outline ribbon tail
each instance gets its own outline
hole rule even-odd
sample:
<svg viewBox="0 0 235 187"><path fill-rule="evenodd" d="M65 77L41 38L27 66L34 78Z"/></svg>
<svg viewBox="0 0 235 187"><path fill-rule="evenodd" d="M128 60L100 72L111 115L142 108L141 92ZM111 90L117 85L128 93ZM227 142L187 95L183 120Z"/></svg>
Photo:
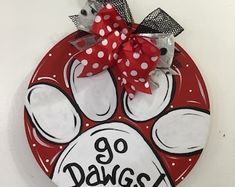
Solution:
<svg viewBox="0 0 235 187"><path fill-rule="evenodd" d="M173 62L175 51L175 39L173 35L171 34L164 34L161 33L157 34L138 34L143 37L147 40L152 42L154 44L159 48L161 53L160 56L159 62L157 65L156 69L166 69L173 75L175 75L176 72L173 70L171 68Z"/></svg>
<svg viewBox="0 0 235 187"><path fill-rule="evenodd" d="M93 45L100 41L100 38L95 35L90 35L92 34L88 35L87 35L83 37L77 39L71 42L70 42L77 50L81 51L87 49Z"/></svg>
<svg viewBox="0 0 235 187"><path fill-rule="evenodd" d="M184 31L183 27L178 23L169 15L163 10L160 8L159 8L155 10L146 17L137 28L135 32L138 34L139 33L157 33L172 34L176 37L177 36L182 32Z"/></svg>
<svg viewBox="0 0 235 187"><path fill-rule="evenodd" d="M78 19L79 15L71 15L73 16L69 16L69 17L72 21L77 29L79 30L79 22L78 21L79 17Z"/></svg>

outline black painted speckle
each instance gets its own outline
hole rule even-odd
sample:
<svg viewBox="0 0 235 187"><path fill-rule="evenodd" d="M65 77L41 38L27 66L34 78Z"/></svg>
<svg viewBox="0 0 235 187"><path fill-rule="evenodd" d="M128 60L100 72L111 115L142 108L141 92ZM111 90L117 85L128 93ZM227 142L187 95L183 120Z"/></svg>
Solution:
<svg viewBox="0 0 235 187"><path fill-rule="evenodd" d="M161 55L166 55L168 51L166 48L161 48L160 51Z"/></svg>
<svg viewBox="0 0 235 187"><path fill-rule="evenodd" d="M87 11L84 9L82 9L81 12L82 15L87 16Z"/></svg>

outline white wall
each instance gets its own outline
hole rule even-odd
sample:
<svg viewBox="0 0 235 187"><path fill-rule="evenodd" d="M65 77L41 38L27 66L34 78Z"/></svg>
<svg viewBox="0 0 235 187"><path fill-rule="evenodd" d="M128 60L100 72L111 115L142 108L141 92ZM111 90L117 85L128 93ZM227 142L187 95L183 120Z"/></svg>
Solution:
<svg viewBox="0 0 235 187"><path fill-rule="evenodd" d="M156 7L161 7L165 10L184 26L185 32L176 39L188 52L196 62L202 73L207 84L212 106L212 126L208 144L198 164L191 173L179 187L233 187L235 182L235 127L234 108L235 101L233 96L235 95L235 56L235 26L234 22L235 16L235 0L199 0L195 1L189 0L128 0L137 22L139 22L151 11ZM51 187L55 186L41 171L36 164L27 144L24 132L23 123L23 106L24 96L30 76L37 65L46 52L57 42L65 36L74 31L74 28L67 16L76 13L85 0L42 0L38 1L32 0L0 0L0 86L1 84L0 100L0 186L39 187Z"/></svg>

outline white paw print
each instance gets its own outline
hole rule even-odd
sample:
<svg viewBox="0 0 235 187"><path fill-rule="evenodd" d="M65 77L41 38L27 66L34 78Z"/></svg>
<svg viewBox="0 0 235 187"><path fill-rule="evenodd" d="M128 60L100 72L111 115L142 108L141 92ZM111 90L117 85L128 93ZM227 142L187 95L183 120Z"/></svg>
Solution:
<svg viewBox="0 0 235 187"><path fill-rule="evenodd" d="M113 73L107 70L97 75L85 78L78 78L83 68L82 63L78 61L74 61L70 67L69 84L73 97L70 97L58 87L48 84L36 84L29 88L25 105L28 113L33 123L37 130L46 140L56 143L69 143L68 147L65 149L59 157L52 176L52 180L59 186L63 187L80 186L135 186L133 187L145 186L174 187L173 183L160 158L153 150L146 139L146 137L151 137L152 143L163 151L174 154L187 154L202 150L205 144L209 126L209 114L192 109L176 109L166 113L164 111L169 104L172 98L174 87L173 75L158 69L157 78L158 89L153 89L152 95L138 93L133 100L130 100L126 93L118 94L116 87L118 79L114 78ZM156 119L149 135L142 131L133 124L141 125L141 122ZM88 124L83 123L84 116L97 124L82 133L81 129ZM114 116L120 107L123 112L123 114L130 122L114 119Z"/></svg>

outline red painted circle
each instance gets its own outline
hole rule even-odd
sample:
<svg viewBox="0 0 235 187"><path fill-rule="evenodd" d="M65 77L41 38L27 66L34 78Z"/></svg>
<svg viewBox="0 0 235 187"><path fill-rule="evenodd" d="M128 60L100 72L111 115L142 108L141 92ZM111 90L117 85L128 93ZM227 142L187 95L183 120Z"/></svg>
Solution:
<svg viewBox="0 0 235 187"><path fill-rule="evenodd" d="M187 53L178 45L177 46L178 52L176 52L173 64L173 69L177 71L180 75L174 76L175 85L175 91L174 96L170 104L166 110L166 112L173 110L175 108L197 108L208 113L209 113L209 99L203 79L199 71L194 63ZM68 96L72 98L72 94L70 88L66 87L64 79L64 69L68 62L72 60L72 56L78 51L69 43L77 38L77 33L73 33L54 46L45 56L37 68L31 80L29 87L41 83L48 83L56 86L65 92ZM139 130L154 150L153 151L158 155L170 176L175 186L176 185L181 182L194 166L200 156L201 151L192 154L180 155L176 155L167 153L154 146L151 137L151 130L154 123L158 117L145 122L141 122L141 126L138 126L138 122L132 122L134 127ZM42 137L35 129L26 110L25 112L25 127L28 140L31 149L36 160L46 175L51 176L56 163L60 155L69 144L56 144L49 141ZM81 130L83 132L95 126L96 122L89 120L84 115ZM124 116L126 115L121 106L121 104L119 104L117 111L111 120L119 120L118 116ZM122 102L121 95L123 89L117 86L118 98L118 103ZM115 69L111 69L112 73L115 74ZM129 118L122 118L123 122ZM89 127L85 126L89 123ZM196 101L194 102L188 102L190 101ZM147 125L150 128L146 128ZM202 92L204 93L202 97Z"/></svg>

